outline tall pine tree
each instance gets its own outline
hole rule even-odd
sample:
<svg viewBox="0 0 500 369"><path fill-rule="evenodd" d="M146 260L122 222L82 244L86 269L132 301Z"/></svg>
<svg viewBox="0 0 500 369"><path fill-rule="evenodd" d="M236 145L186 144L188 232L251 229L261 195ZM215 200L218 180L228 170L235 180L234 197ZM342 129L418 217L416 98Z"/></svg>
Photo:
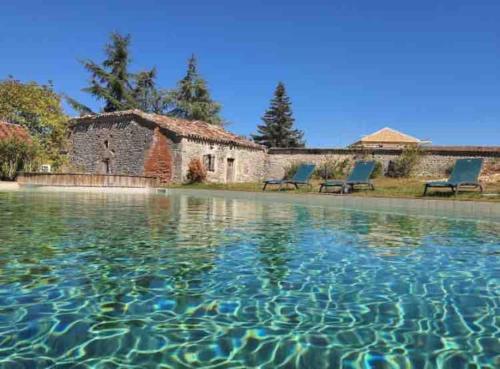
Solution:
<svg viewBox="0 0 500 369"><path fill-rule="evenodd" d="M140 109L149 112L161 113L165 106L164 96L155 86L156 72L155 68L132 74L129 70L130 59L129 50L131 39L130 35L122 35L118 33L112 33L110 42L106 45L105 50L106 59L100 64L90 60L82 61L83 66L91 75L90 85L81 90L104 102L102 111L109 112L131 109ZM72 107L81 113L93 113L90 108L69 97L65 97Z"/></svg>
<svg viewBox="0 0 500 369"><path fill-rule="evenodd" d="M176 89L172 90L169 94L168 99L171 109L168 113L168 115L189 120L201 120L212 124L221 125L225 122L219 115L221 108L220 104L212 100L206 82L199 74L197 70L197 62L194 55L189 59L187 72L184 78L180 80Z"/></svg>
<svg viewBox="0 0 500 369"><path fill-rule="evenodd" d="M154 68L150 70L140 72L135 75L135 87L133 90L132 94L139 109L146 112L161 113L166 109L167 102L166 101L166 92L163 91L156 88L156 69Z"/></svg>
<svg viewBox="0 0 500 369"><path fill-rule="evenodd" d="M303 139L303 132L293 127L295 119L293 117L290 100L286 93L285 87L283 83L279 81L269 108L262 118L263 124L257 127L258 132L252 136L253 140L258 143L270 147L302 147L306 144Z"/></svg>

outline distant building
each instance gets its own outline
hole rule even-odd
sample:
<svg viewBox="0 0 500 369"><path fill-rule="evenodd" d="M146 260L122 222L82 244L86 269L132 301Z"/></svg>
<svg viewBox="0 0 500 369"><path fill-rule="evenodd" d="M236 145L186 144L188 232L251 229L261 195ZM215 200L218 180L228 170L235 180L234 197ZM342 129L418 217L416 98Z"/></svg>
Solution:
<svg viewBox="0 0 500 369"><path fill-rule="evenodd" d="M349 147L358 148L401 148L409 146L418 146L431 143L428 141L423 141L419 139L403 133L388 127L385 128L363 137L358 141L350 145Z"/></svg>
<svg viewBox="0 0 500 369"><path fill-rule="evenodd" d="M70 123L72 132L70 138L72 146L70 158L77 171L96 174L107 174L149 176L158 177L162 183L180 183L186 180L190 160L199 159L204 165L207 172L207 181L220 183L239 182L259 182L264 174L266 153L265 148L251 141L231 133L220 127L200 121L190 121L171 118L163 115L146 113L139 110L124 111L91 115L73 119Z"/></svg>
<svg viewBox="0 0 500 369"><path fill-rule="evenodd" d="M15 124L9 123L4 121L0 121L0 140L15 138L22 140L31 140L31 137L28 131L22 126Z"/></svg>

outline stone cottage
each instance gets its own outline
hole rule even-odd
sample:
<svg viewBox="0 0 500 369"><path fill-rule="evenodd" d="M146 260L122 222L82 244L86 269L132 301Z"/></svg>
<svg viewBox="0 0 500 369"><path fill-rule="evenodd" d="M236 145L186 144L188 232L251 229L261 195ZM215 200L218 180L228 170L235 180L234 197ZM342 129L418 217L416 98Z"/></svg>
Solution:
<svg viewBox="0 0 500 369"><path fill-rule="evenodd" d="M70 155L72 163L78 171L97 174L116 174L158 177L162 183L181 183L185 181L188 171L188 166L191 160L198 159L202 161L207 171L207 181L223 183L238 182L258 182L264 177L266 152L263 147L251 141L233 134L220 127L200 121L190 121L175 119L162 115L145 113L139 110L124 111L84 116L70 121L71 129L70 139L72 146Z"/></svg>

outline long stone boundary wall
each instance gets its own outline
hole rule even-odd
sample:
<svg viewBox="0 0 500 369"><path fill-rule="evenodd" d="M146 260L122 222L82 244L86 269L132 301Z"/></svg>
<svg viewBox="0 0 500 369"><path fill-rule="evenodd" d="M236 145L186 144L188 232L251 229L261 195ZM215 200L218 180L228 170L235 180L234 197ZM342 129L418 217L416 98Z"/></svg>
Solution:
<svg viewBox="0 0 500 369"><path fill-rule="evenodd" d="M273 178L281 178L284 174L286 168L295 163L306 162L318 165L330 161L340 161L346 159L354 160L367 159L372 159L381 162L385 173L390 161L398 158L402 154L402 149L366 148L368 149L340 148L325 149L303 148L289 148L285 149L273 148L268 150L268 158L266 170L266 177ZM431 177L445 177L447 172L458 158L482 157L486 160L482 172L495 172L499 170L500 160L500 146L490 147L458 146L430 146L422 149L422 155L415 169L416 176Z"/></svg>

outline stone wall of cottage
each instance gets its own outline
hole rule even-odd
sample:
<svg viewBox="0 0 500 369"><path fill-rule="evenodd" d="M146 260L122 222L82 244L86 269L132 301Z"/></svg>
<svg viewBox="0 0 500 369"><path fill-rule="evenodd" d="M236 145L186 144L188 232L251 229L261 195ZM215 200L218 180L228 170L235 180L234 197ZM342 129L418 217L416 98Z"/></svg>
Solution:
<svg viewBox="0 0 500 369"><path fill-rule="evenodd" d="M106 170L105 162L108 161L109 165L109 172L113 174L138 175L144 175L144 161L145 155L151 144L154 132L152 128L133 122L118 122L109 120L90 123L79 123L73 127L71 137L72 149L70 153L72 163L76 171L83 172L105 174Z"/></svg>
<svg viewBox="0 0 500 369"><path fill-rule="evenodd" d="M182 141L182 161L181 165L182 181L186 181L189 163L193 159L200 159L204 164L206 155L212 155L214 162L213 171L207 170L207 182L217 183L240 182L258 182L263 180L266 168L266 151L260 150L205 141L193 140L184 138ZM232 178L228 178L228 159L233 161L233 173Z"/></svg>
<svg viewBox="0 0 500 369"><path fill-rule="evenodd" d="M382 163L384 172L386 171L391 160L396 160L401 154L401 150L374 149L370 150L344 149L269 149L265 177L268 178L282 178L285 172L285 169L295 163L311 163L319 165L329 161L341 161L347 159L351 160L370 159L376 160ZM457 159L461 158L480 157L484 158L485 162L483 168L487 171L491 168L497 168L500 161L500 148L464 148L452 147L444 148L434 147L426 149L423 153L415 170L415 175L423 177L434 178L446 177L449 170Z"/></svg>
<svg viewBox="0 0 500 369"><path fill-rule="evenodd" d="M180 172L176 170L175 164L179 157L179 144L174 137L168 137L167 134L154 125L140 124L134 121L122 121L115 119L89 123L84 122L77 124L73 127L70 139L72 146L70 153L71 162L75 171L89 173L129 175L146 176L154 176L159 178L162 183L168 183L180 177Z"/></svg>
<svg viewBox="0 0 500 369"><path fill-rule="evenodd" d="M113 117L105 121L78 123L73 127L71 137L72 148L70 152L71 163L75 172L106 174L106 170L111 174L146 176L153 176L159 178L161 183L182 183L186 181L189 163L193 158L197 158L204 162L204 155L212 155L214 162L213 171L207 171L207 181L219 183L234 182L260 182L264 177L266 165L266 151L219 143L183 138L179 138L153 124L140 123L133 121L125 121ZM228 178L228 159L232 159L233 167L233 173L232 178Z"/></svg>

